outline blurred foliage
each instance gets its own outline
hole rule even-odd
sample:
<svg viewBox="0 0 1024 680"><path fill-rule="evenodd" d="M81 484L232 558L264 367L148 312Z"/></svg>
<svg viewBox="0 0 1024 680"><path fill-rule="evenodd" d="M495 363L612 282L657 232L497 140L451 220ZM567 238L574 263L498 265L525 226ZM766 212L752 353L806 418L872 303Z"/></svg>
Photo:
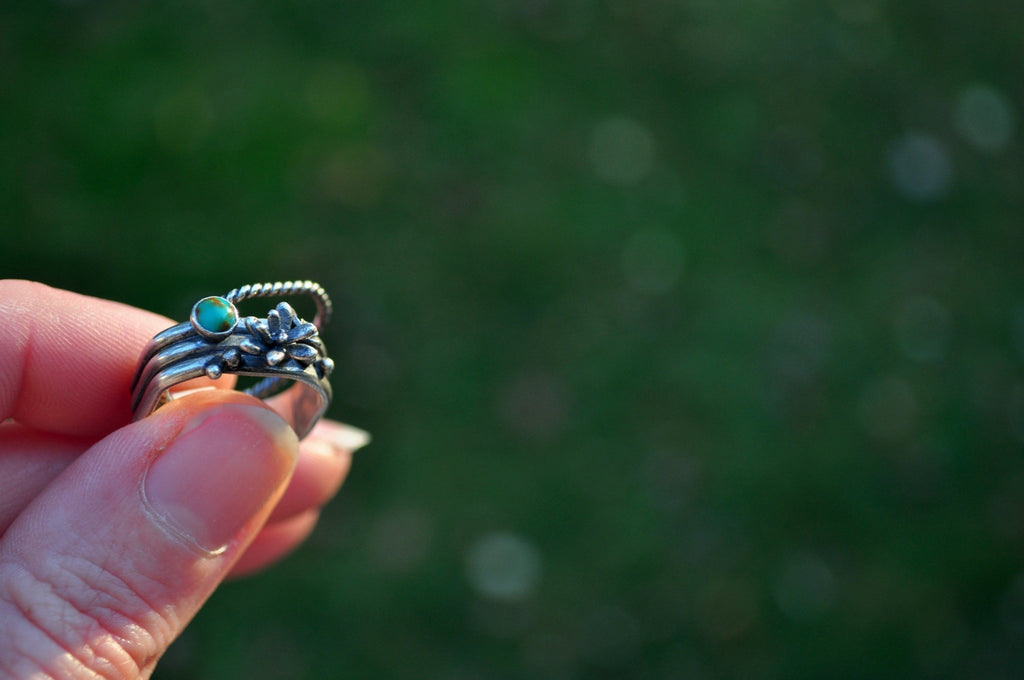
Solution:
<svg viewBox="0 0 1024 680"><path fill-rule="evenodd" d="M491 0L487 2L126 2L11 0L0 9L0 271L183 316L196 298L257 280L312 278L336 297L338 315L326 334L338 363L333 414L376 434L307 546L269 573L222 588L168 655L155 677L172 678L1015 678L1024 676L1024 253L1022 143L1016 125L1024 97L1024 15L1012 3L756 0Z"/></svg>

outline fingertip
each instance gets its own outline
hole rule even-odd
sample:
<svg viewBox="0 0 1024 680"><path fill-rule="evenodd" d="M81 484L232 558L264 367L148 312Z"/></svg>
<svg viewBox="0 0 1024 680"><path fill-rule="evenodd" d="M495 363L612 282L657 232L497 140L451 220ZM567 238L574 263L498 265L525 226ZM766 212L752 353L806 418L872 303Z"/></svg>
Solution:
<svg viewBox="0 0 1024 680"><path fill-rule="evenodd" d="M278 521L324 505L337 493L348 473L351 465L352 457L350 452L337 449L312 436L301 441L299 456L293 475L281 499L271 514L270 521Z"/></svg>
<svg viewBox="0 0 1024 680"><path fill-rule="evenodd" d="M37 649L46 669L52 669L68 660L102 676L114 658L119 667L145 669L152 664L225 576L259 530L284 488L297 456L298 440L282 419L259 402L242 394L197 394L166 406L148 418L119 429L84 452L18 515L0 541L0 606L6 635L0 637L0 659L11 646L9 632L15 631ZM3 607L13 591L23 606Z"/></svg>
<svg viewBox="0 0 1024 680"><path fill-rule="evenodd" d="M250 544L229 573L232 578L244 577L268 567L280 561L292 552L307 539L314 529L319 517L319 511L310 510L300 514L266 525Z"/></svg>
<svg viewBox="0 0 1024 680"><path fill-rule="evenodd" d="M102 436L129 422L131 413L129 387L141 350L154 334L171 323L164 317L119 303L57 289L34 281L0 280L0 318L4 318L4 340L0 345L0 422L9 417L38 430L81 436Z"/></svg>
<svg viewBox="0 0 1024 680"><path fill-rule="evenodd" d="M198 412L151 464L144 477L143 494L147 507L163 526L210 555L221 552L263 508L276 501L294 469L298 455L298 440L291 428L274 412L257 404L230 401Z"/></svg>
<svg viewBox="0 0 1024 680"><path fill-rule="evenodd" d="M370 444L372 440L372 435L366 431L348 424L324 418L319 421L310 433L310 438L319 440L339 451L353 453Z"/></svg>

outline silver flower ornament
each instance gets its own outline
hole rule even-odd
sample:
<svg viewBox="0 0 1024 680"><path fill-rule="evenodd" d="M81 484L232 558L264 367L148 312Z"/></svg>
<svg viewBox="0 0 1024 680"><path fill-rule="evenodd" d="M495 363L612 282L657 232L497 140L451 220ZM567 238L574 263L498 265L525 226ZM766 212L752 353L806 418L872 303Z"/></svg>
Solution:
<svg viewBox="0 0 1024 680"><path fill-rule="evenodd" d="M322 350L322 344L317 334L316 326L299 318L292 307L287 302L282 302L269 312L265 320L250 316L245 319L245 325L253 336L244 338L239 345L239 350L252 355L264 355L268 365L276 366L289 357L303 365L307 365L314 361Z"/></svg>

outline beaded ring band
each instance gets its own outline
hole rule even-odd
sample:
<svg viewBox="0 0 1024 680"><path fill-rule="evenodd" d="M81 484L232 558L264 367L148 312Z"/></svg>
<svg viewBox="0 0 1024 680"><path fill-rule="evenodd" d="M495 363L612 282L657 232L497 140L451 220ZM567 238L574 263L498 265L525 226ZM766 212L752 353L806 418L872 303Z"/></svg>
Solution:
<svg viewBox="0 0 1024 680"><path fill-rule="evenodd" d="M258 382L243 391L267 401L289 423L300 439L308 433L330 405L332 391L328 378L334 366L319 336L319 328L328 321L332 308L330 299L321 286L308 280L245 285L222 296L204 297L193 306L189 321L168 328L155 336L142 353L132 385L133 420L142 419L175 397L172 388L186 381L205 376L215 380L225 374L258 377ZM239 316L236 305L252 298L310 296L317 306L313 323L302 320L288 302L280 302L263 318Z"/></svg>

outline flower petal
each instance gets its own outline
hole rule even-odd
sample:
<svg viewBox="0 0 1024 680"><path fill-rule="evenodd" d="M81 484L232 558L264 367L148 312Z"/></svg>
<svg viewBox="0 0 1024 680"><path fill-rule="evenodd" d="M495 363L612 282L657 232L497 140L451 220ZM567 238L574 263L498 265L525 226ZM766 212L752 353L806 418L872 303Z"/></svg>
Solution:
<svg viewBox="0 0 1024 680"><path fill-rule="evenodd" d="M307 322L303 322L287 332L287 342L291 343L306 340L317 333L317 329L314 324Z"/></svg>
<svg viewBox="0 0 1024 680"><path fill-rule="evenodd" d="M271 345L273 342L266 322L251 316L246 318L246 326L252 334L262 340L264 344Z"/></svg>
<svg viewBox="0 0 1024 680"><path fill-rule="evenodd" d="M253 339L245 336L240 342L238 346L240 350L249 354L258 355L264 353L264 346L260 344Z"/></svg>
<svg viewBox="0 0 1024 680"><path fill-rule="evenodd" d="M335 365L333 360L328 357L325 357L317 362L318 368L322 378L326 378L333 372Z"/></svg>
<svg viewBox="0 0 1024 680"><path fill-rule="evenodd" d="M282 324L281 316L277 309L273 309L268 312L267 320L266 323L271 337L276 336L281 329Z"/></svg>
<svg viewBox="0 0 1024 680"><path fill-rule="evenodd" d="M298 318L295 311L289 303L285 302L280 302L276 307L280 320L282 328L287 330L293 325L293 321Z"/></svg>
<svg viewBox="0 0 1024 680"><path fill-rule="evenodd" d="M301 343L295 343L287 346L285 350L290 357L304 364L308 363L314 359L317 355L317 351L311 346Z"/></svg>
<svg viewBox="0 0 1024 680"><path fill-rule="evenodd" d="M240 355L238 349L232 348L223 353L222 359L226 367L234 369L238 366L240 359Z"/></svg>
<svg viewBox="0 0 1024 680"><path fill-rule="evenodd" d="M266 357L267 363L271 366L275 366L285 359L285 352L279 349L274 349L267 352Z"/></svg>

